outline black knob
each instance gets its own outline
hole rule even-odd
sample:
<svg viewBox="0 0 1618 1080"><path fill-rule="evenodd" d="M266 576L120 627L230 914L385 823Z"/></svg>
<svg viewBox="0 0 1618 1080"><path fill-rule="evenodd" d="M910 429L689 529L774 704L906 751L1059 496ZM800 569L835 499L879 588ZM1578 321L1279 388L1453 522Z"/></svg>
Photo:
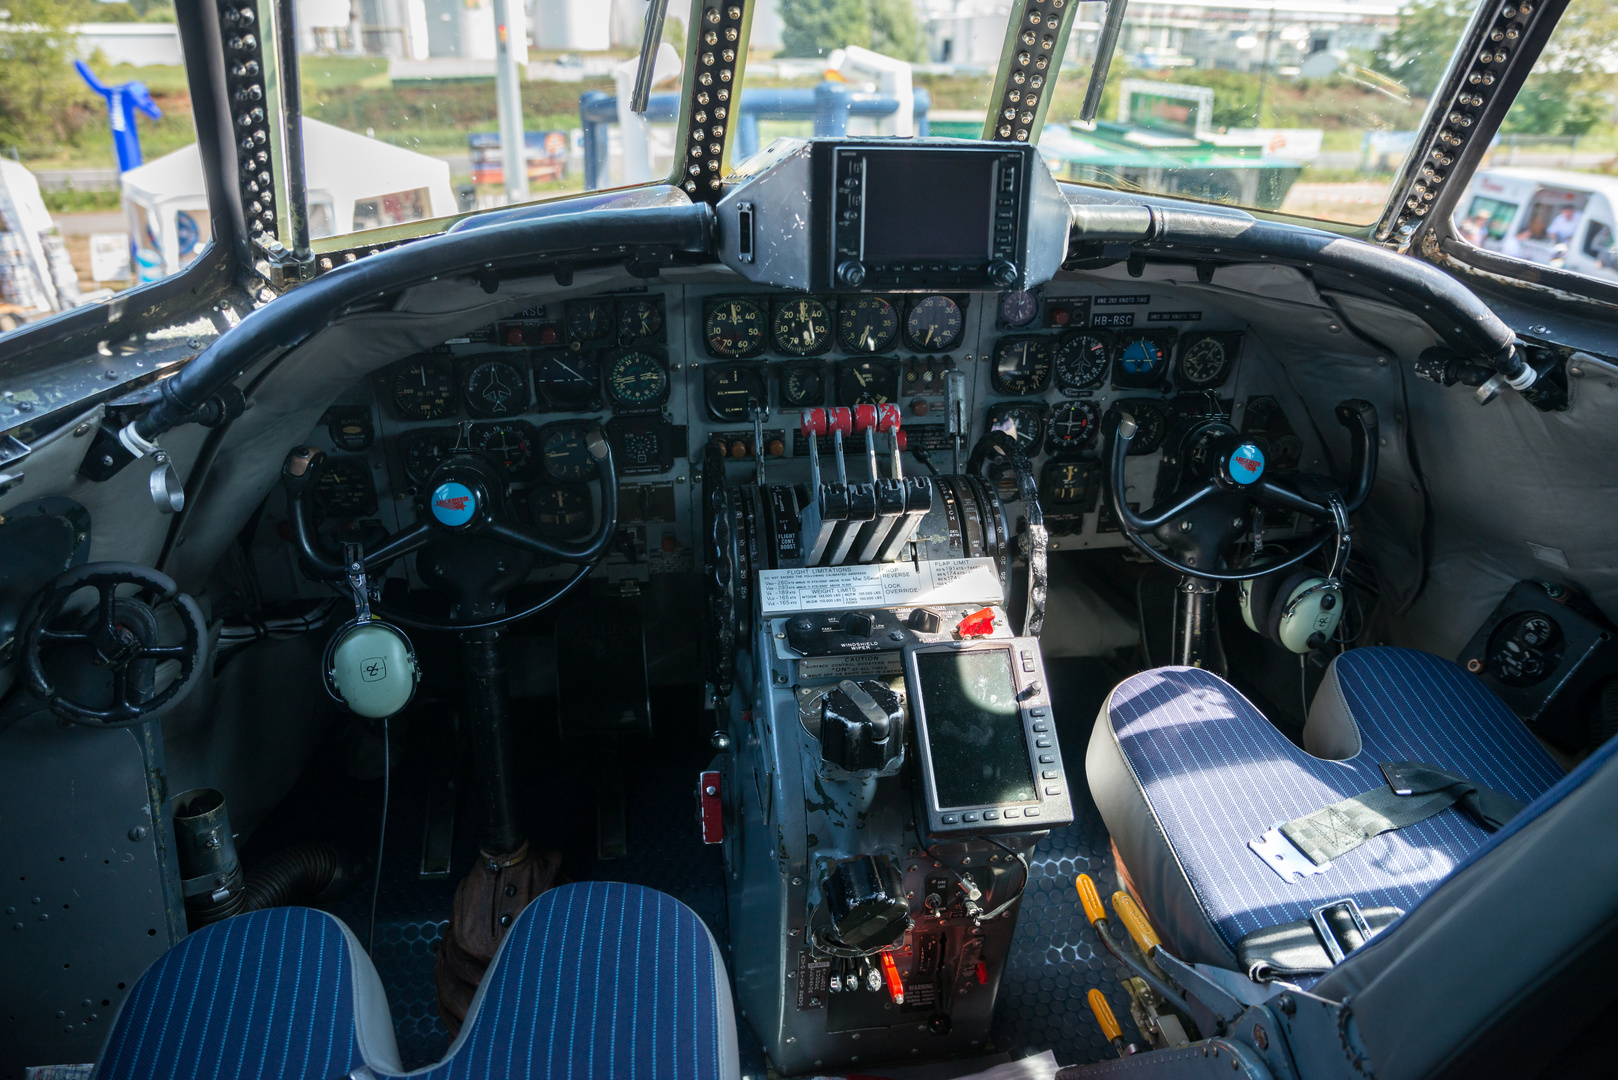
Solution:
<svg viewBox="0 0 1618 1080"><path fill-rule="evenodd" d="M868 612L847 612L841 616L839 622L844 631L854 636L865 638L872 636L875 628L875 617Z"/></svg>
<svg viewBox="0 0 1618 1080"><path fill-rule="evenodd" d="M928 634L935 634L940 631L942 619L939 613L928 608L919 608L912 610L907 619L907 624L911 629Z"/></svg>
<svg viewBox="0 0 1618 1080"><path fill-rule="evenodd" d="M952 1025L950 1016L945 1013L939 1012L933 1014L927 1022L927 1027L930 1033L936 1036L944 1036L950 1033Z"/></svg>
<svg viewBox="0 0 1618 1080"><path fill-rule="evenodd" d="M823 696L820 737L823 760L849 772L881 769L900 755L903 742L903 710L897 694L884 683L877 680L856 681L845 679Z"/></svg>
<svg viewBox="0 0 1618 1080"><path fill-rule="evenodd" d="M910 924L910 914L902 879L896 865L886 856L861 855L838 863L832 867L823 884L827 909L833 920L837 936L842 944L858 949L880 947L897 942Z"/></svg>
<svg viewBox="0 0 1618 1080"><path fill-rule="evenodd" d="M867 271L863 264L856 260L847 260L838 265L836 273L838 280L844 285L857 288L863 284L867 276Z"/></svg>
<svg viewBox="0 0 1618 1080"><path fill-rule="evenodd" d="M991 281L998 286L1008 288L1017 284L1019 277L1018 267L1008 259L998 259L991 262L988 272Z"/></svg>

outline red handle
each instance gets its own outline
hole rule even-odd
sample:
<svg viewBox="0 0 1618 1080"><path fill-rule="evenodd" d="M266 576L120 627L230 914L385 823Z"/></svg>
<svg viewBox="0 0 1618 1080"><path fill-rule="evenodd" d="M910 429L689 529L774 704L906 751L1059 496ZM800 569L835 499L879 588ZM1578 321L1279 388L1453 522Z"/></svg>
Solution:
<svg viewBox="0 0 1618 1080"><path fill-rule="evenodd" d="M902 451L907 450L908 441L907 432L901 428L896 431L897 446Z"/></svg>
<svg viewBox="0 0 1618 1080"><path fill-rule="evenodd" d="M853 434L853 419L850 409L846 407L836 407L826 410L830 432L840 432L846 436Z"/></svg>
<svg viewBox="0 0 1618 1080"><path fill-rule="evenodd" d="M877 407L877 429L879 433L885 433L900 427L902 419L899 407L894 404L884 404Z"/></svg>
<svg viewBox="0 0 1618 1080"><path fill-rule="evenodd" d="M827 412L822 408L810 408L802 411L800 423L800 433L805 437L826 435L828 431Z"/></svg>
<svg viewBox="0 0 1618 1080"><path fill-rule="evenodd" d="M853 407L853 432L862 433L876 426L878 415L877 406L873 404L860 404Z"/></svg>

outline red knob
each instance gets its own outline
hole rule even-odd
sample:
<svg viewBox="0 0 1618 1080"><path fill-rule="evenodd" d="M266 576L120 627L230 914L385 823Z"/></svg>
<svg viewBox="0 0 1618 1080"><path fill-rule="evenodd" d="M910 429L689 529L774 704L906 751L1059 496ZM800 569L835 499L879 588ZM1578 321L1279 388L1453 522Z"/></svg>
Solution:
<svg viewBox="0 0 1618 1080"><path fill-rule="evenodd" d="M845 436L853 434L853 421L851 410L846 407L835 407L827 410L829 430L833 432L840 432Z"/></svg>
<svg viewBox="0 0 1618 1080"><path fill-rule="evenodd" d="M860 433L876 426L878 414L877 406L873 404L860 404L853 407L853 431Z"/></svg>
<svg viewBox="0 0 1618 1080"><path fill-rule="evenodd" d="M812 435L821 436L827 434L829 429L826 409L821 408L810 408L802 411L800 426L800 433L807 438Z"/></svg>
<svg viewBox="0 0 1618 1080"><path fill-rule="evenodd" d="M900 428L896 434L898 448L902 451L907 450L908 439L906 431Z"/></svg>
<svg viewBox="0 0 1618 1080"><path fill-rule="evenodd" d="M881 434L900 427L902 420L900 409L897 404L883 404L877 407L877 429Z"/></svg>

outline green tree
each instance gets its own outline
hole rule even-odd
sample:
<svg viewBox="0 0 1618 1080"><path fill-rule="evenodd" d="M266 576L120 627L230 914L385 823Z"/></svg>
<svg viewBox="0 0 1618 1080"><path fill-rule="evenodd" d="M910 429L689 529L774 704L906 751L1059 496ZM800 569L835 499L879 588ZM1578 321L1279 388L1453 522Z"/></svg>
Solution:
<svg viewBox="0 0 1618 1080"><path fill-rule="evenodd" d="M1399 81L1407 88L1412 97L1429 98L1436 88L1458 43L1475 4L1462 0L1416 0L1400 12L1397 28L1385 37L1373 60L1372 69Z"/></svg>
<svg viewBox="0 0 1618 1080"><path fill-rule="evenodd" d="M71 141L92 116L88 92L71 65L77 41L69 27L83 21L88 9L84 0L10 0L0 23L0 140L37 152L54 144Z"/></svg>
<svg viewBox="0 0 1618 1080"><path fill-rule="evenodd" d="M1608 6L1606 0L1576 0L1567 8L1502 124L1505 132L1544 135L1584 135L1614 114L1614 78L1608 71L1611 41L1618 39L1618 11Z"/></svg>
<svg viewBox="0 0 1618 1080"><path fill-rule="evenodd" d="M783 44L781 55L791 57L818 57L851 45L865 47L900 59L914 61L922 59L924 42L922 24L913 0L780 0Z"/></svg>

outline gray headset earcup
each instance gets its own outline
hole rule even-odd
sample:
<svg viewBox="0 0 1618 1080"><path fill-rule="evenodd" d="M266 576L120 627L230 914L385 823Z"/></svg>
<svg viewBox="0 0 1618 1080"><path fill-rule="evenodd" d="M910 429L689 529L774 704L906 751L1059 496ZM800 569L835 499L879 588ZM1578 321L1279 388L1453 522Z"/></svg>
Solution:
<svg viewBox="0 0 1618 1080"><path fill-rule="evenodd" d="M1282 577L1290 575L1273 573L1264 573L1251 580L1252 584L1248 592L1244 615L1250 628L1256 632L1267 637L1271 636L1268 628L1272 604Z"/></svg>
<svg viewBox="0 0 1618 1080"><path fill-rule="evenodd" d="M1290 598L1301 588L1314 581L1323 579L1320 573L1310 569L1296 569L1285 575L1271 575L1285 578L1277 582L1274 589L1267 599L1268 606L1264 610L1264 633L1271 641L1288 649L1281 636L1281 621Z"/></svg>

